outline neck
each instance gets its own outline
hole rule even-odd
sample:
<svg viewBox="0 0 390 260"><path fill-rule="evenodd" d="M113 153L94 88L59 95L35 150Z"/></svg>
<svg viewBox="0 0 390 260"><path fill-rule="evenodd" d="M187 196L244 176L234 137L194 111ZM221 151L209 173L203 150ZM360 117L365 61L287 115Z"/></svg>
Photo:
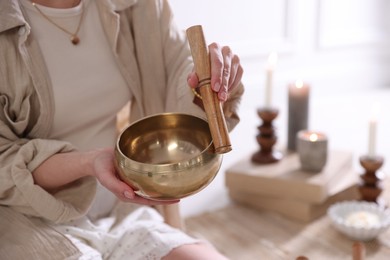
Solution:
<svg viewBox="0 0 390 260"><path fill-rule="evenodd" d="M31 2L44 6L54 8L59 8L63 9L67 8L71 8L77 5L82 1L80 0L31 0Z"/></svg>

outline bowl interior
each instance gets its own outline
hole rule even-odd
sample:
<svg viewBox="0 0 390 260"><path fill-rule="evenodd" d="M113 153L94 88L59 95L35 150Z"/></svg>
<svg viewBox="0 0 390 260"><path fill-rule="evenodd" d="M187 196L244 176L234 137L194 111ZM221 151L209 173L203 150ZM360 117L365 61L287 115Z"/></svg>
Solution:
<svg viewBox="0 0 390 260"><path fill-rule="evenodd" d="M358 201L345 201L343 202L339 202L331 206L328 210L328 214L331 219L334 226L340 231L349 237L356 240L367 241L371 240L378 236L382 232L386 230L390 225L390 211L372 202Z"/></svg>
<svg viewBox="0 0 390 260"><path fill-rule="evenodd" d="M168 113L170 114L159 114L145 118L136 122L123 131L118 141L118 146L121 153L128 158L138 163L159 165L179 163L195 157L204 151L212 149L212 140L208 124L205 120L190 115L184 114Z"/></svg>

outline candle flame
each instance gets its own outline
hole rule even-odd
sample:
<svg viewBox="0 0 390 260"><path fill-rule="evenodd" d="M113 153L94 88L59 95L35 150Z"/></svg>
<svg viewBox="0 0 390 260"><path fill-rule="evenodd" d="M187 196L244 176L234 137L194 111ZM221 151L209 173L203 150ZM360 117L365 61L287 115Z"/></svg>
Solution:
<svg viewBox="0 0 390 260"><path fill-rule="evenodd" d="M269 54L268 61L268 65L270 68L274 68L276 65L278 58L278 56L276 52L272 52Z"/></svg>
<svg viewBox="0 0 390 260"><path fill-rule="evenodd" d="M379 113L379 103L375 103L372 105L371 112L371 116L370 121L377 121L377 120Z"/></svg>
<svg viewBox="0 0 390 260"><path fill-rule="evenodd" d="M303 81L301 80L297 80L295 84L296 88L302 88L303 86Z"/></svg>
<svg viewBox="0 0 390 260"><path fill-rule="evenodd" d="M314 133L312 133L311 135L310 133L309 140L312 142L314 142L318 140L318 135Z"/></svg>

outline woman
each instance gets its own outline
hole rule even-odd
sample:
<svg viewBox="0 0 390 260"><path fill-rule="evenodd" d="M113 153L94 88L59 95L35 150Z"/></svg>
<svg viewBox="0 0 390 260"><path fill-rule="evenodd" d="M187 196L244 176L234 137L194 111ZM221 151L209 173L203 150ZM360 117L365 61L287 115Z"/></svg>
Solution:
<svg viewBox="0 0 390 260"><path fill-rule="evenodd" d="M156 113L167 112L184 112L204 117L204 111L198 106L193 90L198 83L185 37L175 28L171 11L166 0L35 0L0 1L0 205L1 259L216 259L225 258L205 242L190 237L164 224L155 210L138 205L154 205L155 202L137 196L131 188L117 178L113 165L113 148L116 138L116 113L130 101L130 121ZM212 86L224 104L224 111L230 131L238 122L237 106L243 91L241 83L242 69L237 56L227 48L212 43L209 47L212 64Z"/></svg>

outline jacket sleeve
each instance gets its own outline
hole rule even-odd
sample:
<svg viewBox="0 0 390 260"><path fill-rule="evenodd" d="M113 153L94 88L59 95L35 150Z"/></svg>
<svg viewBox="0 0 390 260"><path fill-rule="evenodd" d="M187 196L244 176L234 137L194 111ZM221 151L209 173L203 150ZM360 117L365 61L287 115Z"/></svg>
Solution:
<svg viewBox="0 0 390 260"><path fill-rule="evenodd" d="M95 192L96 187L95 180L91 178L85 178L71 184L55 194L51 194L34 183L32 175L33 170L38 167L41 163L54 154L58 153L69 152L75 149L70 144L53 140L30 138L25 138L31 126L32 103L31 99L33 95L16 94L3 85L0 95L0 205L9 207L17 211L27 215L41 217L56 222L65 222L80 216L85 213L90 205Z"/></svg>
<svg viewBox="0 0 390 260"><path fill-rule="evenodd" d="M167 107L171 110L175 110L183 112L187 112L203 118L205 118L205 113L199 106L194 103L194 95L187 83L187 77L193 68L193 64L188 41L184 30L179 29L175 23L173 15L167 0L162 0L161 3L161 22L160 22L163 40L162 39L168 78L167 83L168 87L167 98ZM230 131L239 123L238 108L244 89L241 83L229 96L229 100L223 104L223 109L227 126Z"/></svg>

